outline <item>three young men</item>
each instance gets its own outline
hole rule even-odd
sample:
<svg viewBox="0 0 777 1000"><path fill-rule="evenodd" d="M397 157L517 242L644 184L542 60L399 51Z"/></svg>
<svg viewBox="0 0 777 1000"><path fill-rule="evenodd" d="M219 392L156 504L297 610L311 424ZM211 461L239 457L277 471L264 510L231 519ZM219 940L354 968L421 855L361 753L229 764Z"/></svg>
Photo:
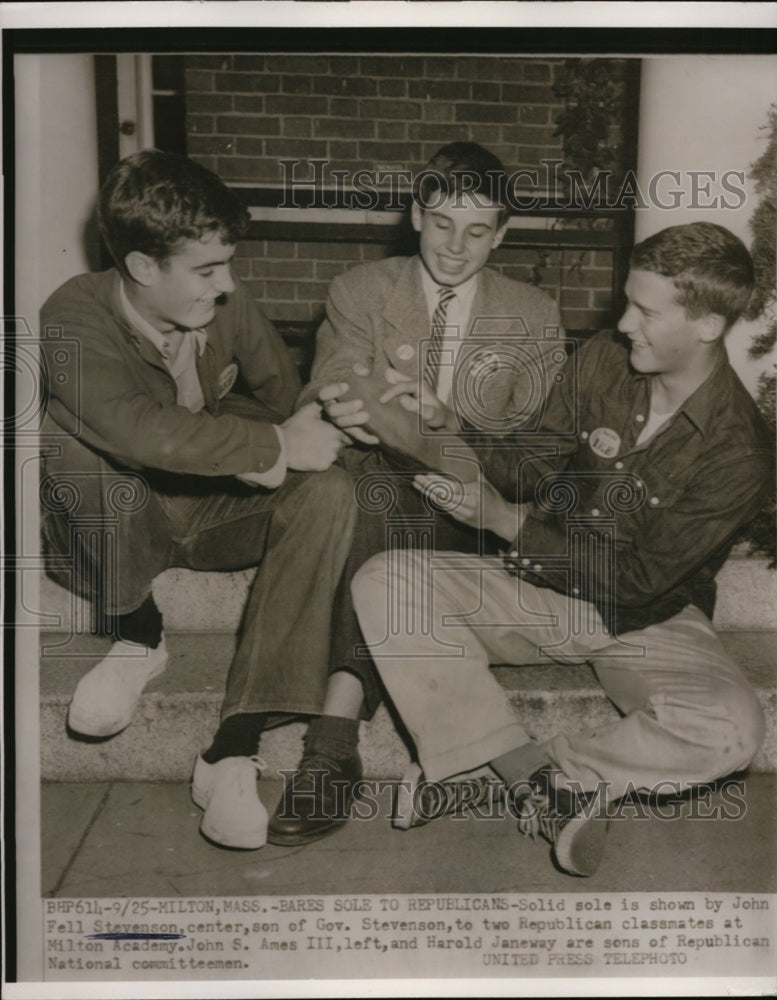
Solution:
<svg viewBox="0 0 777 1000"><path fill-rule="evenodd" d="M771 484L772 444L765 422L729 364L722 337L747 305L753 286L753 265L743 244L722 226L699 223L665 229L635 247L625 288L627 306L616 333L598 333L566 364L562 379L551 391L541 428L514 451L515 492L508 500L484 478L454 488L434 474L417 475L414 485L423 492L446 491L445 507L453 517L488 530L510 547L504 557L463 557L454 563L419 553L375 556L356 574L353 599L380 675L416 744L419 763L408 776L400 809L406 826L427 819L424 790L487 764L503 782L522 831L546 836L562 869L580 876L596 872L604 850L606 822L594 799L612 802L631 790L650 791L669 779L684 789L746 767L763 739L763 712L746 678L725 652L710 623L715 597L714 578L739 527L760 509ZM540 745L532 739L488 668L490 663L529 663L544 659L567 663L589 662L622 717L612 723L556 736ZM484 778L449 783L444 805L454 809L493 790ZM427 615L429 630L417 628Z"/></svg>
<svg viewBox="0 0 777 1000"><path fill-rule="evenodd" d="M360 778L357 719L373 711L383 694L354 615L350 583L357 572L352 597L382 679L415 738L426 778L443 780L487 762L512 788L525 821L551 833L560 864L584 874L596 867L604 841L562 782L586 792L606 780L610 796L668 775L690 784L745 766L760 741L758 706L737 668L726 657L709 627L715 576L735 528L759 507L768 469L769 443L754 406L726 362L721 337L742 309L752 281L748 253L724 230L702 224L668 231L635 249L622 327L632 347L601 334L566 362L557 308L548 297L484 266L506 231L503 166L478 145L454 142L430 161L411 213L421 252L355 268L333 283L310 385L300 397L296 373L276 333L230 273L229 264L247 213L214 175L188 161L151 151L119 163L100 197L101 228L117 265L113 271L72 279L43 307L43 356L53 366L63 335L79 344L63 381L52 380L44 434L44 533L53 576L93 602L102 626L116 640L108 655L79 682L69 713L70 729L86 738L108 738L128 726L145 684L166 668L167 646L150 583L167 566L230 570L258 564L217 734L195 766L192 789L206 837L230 847L307 843L344 823L351 799L336 788ZM488 672L488 663L535 660L538 648L561 660L592 660L604 688L626 717L605 731L533 744ZM256 792L256 748L263 728L299 715L312 717L303 760L270 823ZM410 548L408 576L434 568L423 600L436 616L467 616L422 640L411 631L389 634L384 614L389 597L408 604L407 580L385 560L387 513ZM431 505L420 495L440 480L412 474L428 440L469 444L482 470L453 505ZM347 393L354 368L376 380L383 401L370 409ZM398 409L414 418L400 449L382 446L380 430ZM354 491L389 485L394 506L370 511ZM429 561L428 548L466 553L463 570ZM576 501L569 509L556 507L562 486ZM507 560L495 556L500 538L514 544ZM464 651L453 662L440 640Z"/></svg>

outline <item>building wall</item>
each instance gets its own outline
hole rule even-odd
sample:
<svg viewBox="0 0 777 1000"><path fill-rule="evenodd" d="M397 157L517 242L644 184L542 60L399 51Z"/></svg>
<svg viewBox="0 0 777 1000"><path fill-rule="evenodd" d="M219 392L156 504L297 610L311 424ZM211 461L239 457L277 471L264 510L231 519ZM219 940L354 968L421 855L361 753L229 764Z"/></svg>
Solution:
<svg viewBox="0 0 777 1000"><path fill-rule="evenodd" d="M209 55L187 57L188 151L229 181L280 183L283 174L277 161L294 157L327 159L333 168L420 168L441 144L459 136L486 144L512 168L535 167L539 158L561 156L552 118L563 109L551 86L562 61L550 60L428 56L294 55Z"/></svg>
<svg viewBox="0 0 777 1000"><path fill-rule="evenodd" d="M18 314L24 316L35 330L40 305L61 283L73 276L99 266L98 239L94 216L98 186L97 163L97 136L94 94L93 56L84 54L56 54L43 57L36 55L17 55L14 65L16 85L16 259L24 265L17 267L16 303Z"/></svg>
<svg viewBox="0 0 777 1000"><path fill-rule="evenodd" d="M683 194L681 205L670 211L651 205L635 214L636 239L643 239L666 226L704 220L727 226L749 246L752 241L750 222L758 200L750 174L750 167L762 154L766 145L765 127L770 106L777 98L777 61L773 57L739 55L683 59L655 58L646 60L642 73L638 175L641 186L647 190L651 179L664 169L678 172L680 180L674 187ZM767 320L763 317L751 322L740 321L727 333L726 342L731 362L752 394L756 394L760 372L773 371L777 360L777 349L767 357L752 361L747 353L754 337L765 331ZM721 186L721 177L732 170L744 176L745 198L726 196ZM692 171L703 171L701 190L693 197Z"/></svg>
<svg viewBox="0 0 777 1000"><path fill-rule="evenodd" d="M536 169L541 159L562 160L563 152L554 122L564 106L552 89L563 67L563 59L475 57L465 56L277 55L189 55L186 59L187 142L189 155L237 186L280 186L292 175L278 161L296 159L294 181L313 178L312 158L327 161L326 171L341 170L418 171L442 144L457 139L478 141L499 155L509 170ZM237 272L250 282L255 295L271 317L280 323L316 324L322 317L327 287L333 277L358 262L382 257L396 251L383 243L293 242L277 240L243 243L236 262ZM503 246L492 255L492 264L512 277L539 284L559 300L565 325L571 329L596 329L611 320L612 255L606 251L537 253Z"/></svg>

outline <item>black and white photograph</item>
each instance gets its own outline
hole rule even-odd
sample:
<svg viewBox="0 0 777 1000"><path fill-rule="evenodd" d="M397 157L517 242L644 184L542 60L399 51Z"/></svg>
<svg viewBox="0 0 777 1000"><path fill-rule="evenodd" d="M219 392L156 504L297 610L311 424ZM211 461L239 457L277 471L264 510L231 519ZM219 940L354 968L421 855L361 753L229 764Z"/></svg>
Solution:
<svg viewBox="0 0 777 1000"><path fill-rule="evenodd" d="M664 995L771 994L777 987L777 533L775 509L775 390L777 376L777 4L251 3L3 5L5 514L5 983L9 998L132 996Z"/></svg>

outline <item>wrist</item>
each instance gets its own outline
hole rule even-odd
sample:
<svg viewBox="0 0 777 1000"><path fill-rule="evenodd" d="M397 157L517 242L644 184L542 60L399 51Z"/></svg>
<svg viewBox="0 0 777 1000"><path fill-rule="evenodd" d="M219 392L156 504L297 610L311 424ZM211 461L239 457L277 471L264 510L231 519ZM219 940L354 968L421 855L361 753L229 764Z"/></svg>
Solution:
<svg viewBox="0 0 777 1000"><path fill-rule="evenodd" d="M492 524L488 526L491 531L503 540L512 542L519 533L526 515L525 505L519 504L514 504L502 499L502 505L497 516Z"/></svg>
<svg viewBox="0 0 777 1000"><path fill-rule="evenodd" d="M444 415L444 421L441 429L451 434L458 434L460 431L460 427L457 419L453 411L446 408Z"/></svg>

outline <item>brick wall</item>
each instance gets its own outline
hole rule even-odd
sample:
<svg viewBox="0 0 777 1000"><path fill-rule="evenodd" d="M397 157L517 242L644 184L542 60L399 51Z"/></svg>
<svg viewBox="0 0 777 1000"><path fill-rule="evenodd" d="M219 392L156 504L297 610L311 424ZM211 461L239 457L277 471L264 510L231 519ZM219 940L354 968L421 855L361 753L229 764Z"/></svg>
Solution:
<svg viewBox="0 0 777 1000"><path fill-rule="evenodd" d="M186 57L187 138L189 155L233 183L260 187L281 185L287 176L279 161L298 158L294 179L312 178L311 159L328 160L327 170L417 171L443 143L457 139L476 140L495 152L510 170L537 168L539 160L564 158L554 121L563 107L552 86L562 68L562 60L522 58L378 55L232 55L191 55ZM379 258L395 251L387 245L274 241L244 242L235 265L271 317L283 324L315 324L321 319L327 286L333 277L358 261ZM493 253L492 264L512 277L536 282L558 299L567 328L592 330L610 321L612 255L606 252L555 251L545 254L505 247Z"/></svg>

